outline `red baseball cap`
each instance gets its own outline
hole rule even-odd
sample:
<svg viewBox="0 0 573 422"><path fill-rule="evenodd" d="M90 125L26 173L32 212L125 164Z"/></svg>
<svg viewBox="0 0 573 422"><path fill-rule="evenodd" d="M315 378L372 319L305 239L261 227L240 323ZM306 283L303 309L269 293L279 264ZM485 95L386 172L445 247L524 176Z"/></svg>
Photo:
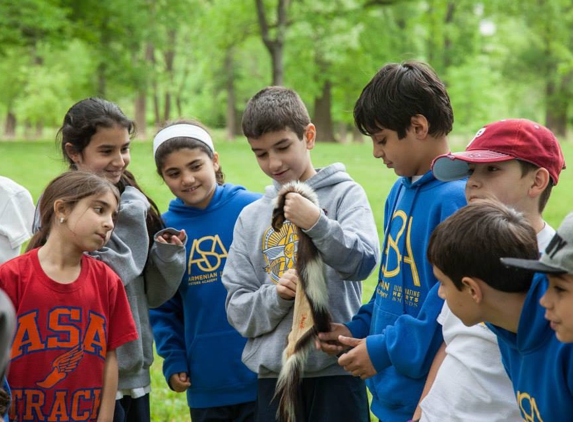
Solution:
<svg viewBox="0 0 573 422"><path fill-rule="evenodd" d="M469 168L468 163L488 163L508 161L514 159L528 162L538 167L546 169L555 184L557 184L561 170L565 167L564 157L558 141L552 132L544 126L526 119L506 119L485 126L479 130L463 152L440 155L433 160L432 169L434 175L438 180L449 181L461 179L469 175Z"/></svg>

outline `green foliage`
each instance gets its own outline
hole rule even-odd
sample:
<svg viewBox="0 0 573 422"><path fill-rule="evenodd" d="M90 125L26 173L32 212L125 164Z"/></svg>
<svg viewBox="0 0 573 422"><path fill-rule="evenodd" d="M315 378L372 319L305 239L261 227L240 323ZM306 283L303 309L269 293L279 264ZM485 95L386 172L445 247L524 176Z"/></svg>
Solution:
<svg viewBox="0 0 573 422"><path fill-rule="evenodd" d="M231 0L2 0L0 8L0 112L14 112L19 124L54 124L65 109L80 98L99 94L120 103L129 114L134 108L134 99L143 94L147 100L147 123L162 124L165 118L196 117L211 126L223 127L227 119L227 100L231 98L239 115L247 100L261 88L271 83L271 61L261 39L254 0L239 2ZM483 121L508 116L533 117L540 121L568 118L573 88L573 7L569 0L505 2L493 0L455 1L451 0L290 0L284 51L284 84L298 91L311 111L326 82L331 85L332 102L330 109L334 123L352 124L352 108L363 86L384 63L415 59L428 61L447 83L456 109L456 123L463 128L478 127ZM276 33L276 9L278 0L265 0L271 39Z"/></svg>

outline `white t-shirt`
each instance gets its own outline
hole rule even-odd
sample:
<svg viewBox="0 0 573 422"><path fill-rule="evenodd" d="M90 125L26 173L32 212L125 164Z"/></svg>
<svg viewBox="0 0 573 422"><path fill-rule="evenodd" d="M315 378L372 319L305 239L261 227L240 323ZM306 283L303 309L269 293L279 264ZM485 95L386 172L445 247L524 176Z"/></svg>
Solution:
<svg viewBox="0 0 573 422"><path fill-rule="evenodd" d="M421 422L514 422L521 422L522 420L511 382L503 366L496 336L482 323L471 327L465 326L450 310L445 302L437 321L442 325L444 341L446 345L446 356L439 369L430 391L421 403L422 414ZM555 233L554 229L546 224L537 236L539 250L543 252Z"/></svg>
<svg viewBox="0 0 573 422"><path fill-rule="evenodd" d="M31 237L32 233L31 229L34 216L35 208L31 194L25 188L8 178L0 176L0 263L5 262L19 255L21 245Z"/></svg>

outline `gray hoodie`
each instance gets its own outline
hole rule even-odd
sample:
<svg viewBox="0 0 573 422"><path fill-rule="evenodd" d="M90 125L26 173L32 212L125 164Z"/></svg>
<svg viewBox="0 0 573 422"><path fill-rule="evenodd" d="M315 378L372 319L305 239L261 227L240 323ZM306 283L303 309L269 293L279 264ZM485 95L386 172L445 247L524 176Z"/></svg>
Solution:
<svg viewBox="0 0 573 422"><path fill-rule="evenodd" d="M282 355L292 323L294 301L281 299L276 293L276 284L281 275L289 268L294 268L291 232L277 234L270 225L274 202L280 185L267 186L264 197L244 208L235 225L234 238L224 270L222 281L227 290L226 309L229 322L245 337L249 338L242 355L243 362L261 378L277 378L282 365ZM379 255L379 242L374 218L364 190L346 173L344 165L336 163L322 169L306 182L317 194L322 212L317 223L306 232L319 250L325 263L329 294L329 309L334 322L342 323L350 320L361 306L362 286L360 281L366 279L376 266ZM309 354L304 377L312 377L349 374L337 364L337 359L314 350Z"/></svg>
<svg viewBox="0 0 573 422"><path fill-rule="evenodd" d="M172 297L177 290L185 270L186 256L185 247L155 241L148 254L149 240L146 224L146 218L150 205L144 195L134 187L126 187L121 197L119 215L110 239L105 246L90 254L109 265L122 279L138 333L138 339L123 345L116 350L119 368L119 381L118 388L125 390L149 386L151 382L149 369L153 361L153 338L149 318L149 308L158 307Z"/></svg>

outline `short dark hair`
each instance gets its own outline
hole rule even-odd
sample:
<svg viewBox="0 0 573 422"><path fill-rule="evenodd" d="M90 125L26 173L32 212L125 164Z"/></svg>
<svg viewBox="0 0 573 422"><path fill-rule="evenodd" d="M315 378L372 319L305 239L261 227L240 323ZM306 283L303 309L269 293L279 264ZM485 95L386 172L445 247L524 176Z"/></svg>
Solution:
<svg viewBox="0 0 573 422"><path fill-rule="evenodd" d="M183 136L178 136L180 137L171 138L167 141L162 143L157 149L154 156L155 160L157 173L163 178L162 170L167 156L172 153L184 149L199 149L205 153L212 161L214 157L214 152L205 143L194 138ZM168 123L160 129L157 133L168 127L179 124L188 124L197 126L208 132L207 128L202 124L196 120L182 119L178 119ZM225 177L220 164L219 169L215 171L216 181L218 185L224 185Z"/></svg>
<svg viewBox="0 0 573 422"><path fill-rule="evenodd" d="M248 138L257 139L267 133L280 131L288 128L295 132L299 139L303 139L306 128L311 121L307 108L300 97L294 90L278 86L271 86L263 89L253 96L247 104L242 119L242 128L244 135Z"/></svg>
<svg viewBox="0 0 573 422"><path fill-rule="evenodd" d="M411 118L416 115L423 115L429 122L429 134L433 136L446 135L451 132L454 119L450 99L445 86L431 67L425 63L414 61L400 63L390 63L381 68L363 90L354 107L354 117L357 128L365 135L371 136L383 129L389 129L397 132L399 139L405 138L407 129L411 126Z"/></svg>
<svg viewBox="0 0 573 422"><path fill-rule="evenodd" d="M539 197L538 210L540 214L544 211L551 194L554 184L553 180L550 176L548 184L544 190ZM522 176L523 177L531 172L536 170L540 168L534 164L520 160L516 160L520 165Z"/></svg>
<svg viewBox="0 0 573 422"><path fill-rule="evenodd" d="M449 277L460 292L463 288L462 277L474 277L479 278L496 290L507 292L527 292L531 284L532 273L507 267L500 262L500 257L509 257L527 259L538 259L539 255L536 234L534 230L523 215L499 202L492 200L481 200L465 206L437 226L430 237L427 253L428 261Z"/></svg>

